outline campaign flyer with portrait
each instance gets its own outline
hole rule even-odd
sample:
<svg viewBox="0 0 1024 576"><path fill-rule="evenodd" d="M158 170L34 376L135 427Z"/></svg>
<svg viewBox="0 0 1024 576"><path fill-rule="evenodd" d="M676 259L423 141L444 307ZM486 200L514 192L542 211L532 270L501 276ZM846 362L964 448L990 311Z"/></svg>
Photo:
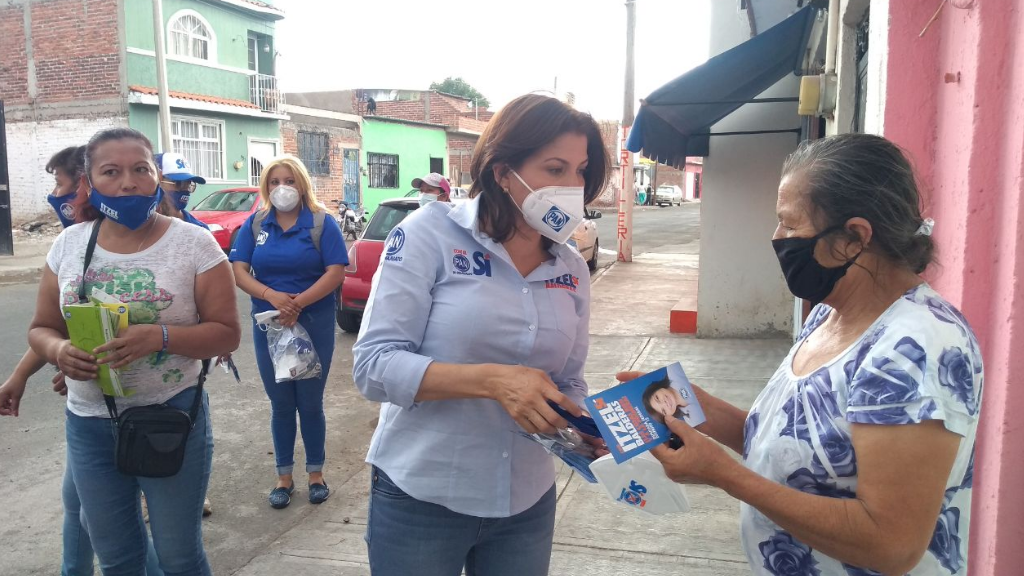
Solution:
<svg viewBox="0 0 1024 576"><path fill-rule="evenodd" d="M615 461L621 463L669 440L671 433L665 423L665 414L683 420L691 426L702 424L706 419L689 380L678 362L589 397L585 401L588 411L595 421Z"/></svg>

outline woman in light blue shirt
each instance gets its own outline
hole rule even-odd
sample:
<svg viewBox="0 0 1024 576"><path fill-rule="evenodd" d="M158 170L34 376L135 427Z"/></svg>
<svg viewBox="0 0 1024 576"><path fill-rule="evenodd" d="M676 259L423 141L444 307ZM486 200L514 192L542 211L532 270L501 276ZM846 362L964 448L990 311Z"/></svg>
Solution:
<svg viewBox="0 0 1024 576"><path fill-rule="evenodd" d="M457 576L465 566L467 574L532 576L547 574L554 526L554 468L551 456L522 432L551 432L568 424L547 404L553 401L577 416L588 388L582 377L589 343L589 270L579 253L564 244L584 215L584 205L594 199L606 183L608 161L595 120L550 97L529 94L511 102L491 120L472 161L472 201L456 206L435 202L418 210L390 233L354 351L354 380L365 397L383 404L367 458L373 469L367 533L371 572L376 576Z"/></svg>

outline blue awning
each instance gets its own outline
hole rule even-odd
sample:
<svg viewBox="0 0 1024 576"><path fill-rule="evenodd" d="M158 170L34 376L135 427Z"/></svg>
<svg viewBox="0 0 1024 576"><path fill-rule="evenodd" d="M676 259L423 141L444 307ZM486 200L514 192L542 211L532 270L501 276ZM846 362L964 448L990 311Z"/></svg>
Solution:
<svg viewBox="0 0 1024 576"><path fill-rule="evenodd" d="M654 91L643 101L628 138L627 149L664 164L679 167L683 165L687 156L708 156L710 127L746 103L792 101L797 99L754 99L789 73L801 73L817 9L808 5L777 25L747 41L721 54Z"/></svg>

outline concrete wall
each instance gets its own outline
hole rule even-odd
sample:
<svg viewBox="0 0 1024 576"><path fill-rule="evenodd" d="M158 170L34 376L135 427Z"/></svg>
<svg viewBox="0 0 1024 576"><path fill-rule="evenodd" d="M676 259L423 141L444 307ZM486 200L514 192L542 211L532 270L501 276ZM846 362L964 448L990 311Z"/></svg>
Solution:
<svg viewBox="0 0 1024 576"><path fill-rule="evenodd" d="M250 103L250 75L242 70L233 71L181 62L167 59L168 86L170 90L196 94L211 95ZM128 52L127 59L128 86L141 86L155 89L157 85L157 74L155 66L155 57Z"/></svg>
<svg viewBox="0 0 1024 576"><path fill-rule="evenodd" d="M797 137L791 134L711 137L710 157L704 159L702 181L700 276L698 290L698 337L758 337L791 333L793 298L787 289L770 242L777 220L775 208L778 184L783 161L798 145ZM794 103L778 104L748 104L713 127L712 132L797 128L800 124ZM746 12L740 11L736 2L712 2L711 55L716 55L750 38ZM768 10L762 2L757 28L763 31L788 16L789 3L777 10ZM761 97L787 97L796 95L799 81L791 75L765 92Z"/></svg>
<svg viewBox="0 0 1024 576"><path fill-rule="evenodd" d="M446 172L448 155L446 133L443 129L379 120L372 117L365 117L363 125L361 159L361 168L367 171L362 177L363 205L368 213L373 213L380 201L403 196L412 189L411 181L430 172L430 158L443 158ZM369 188L367 153L381 153L398 155L399 174L396 188Z"/></svg>
<svg viewBox="0 0 1024 576"><path fill-rule="evenodd" d="M181 10L191 10L200 14L213 29L216 40L216 51L210 63L218 65L243 69L248 69L247 37L249 31L274 36L274 22L249 15L213 2L197 2L193 0L163 0L162 10L165 21L163 35L166 41L167 23ZM127 26L126 32L127 46L150 51L155 50L153 28L152 2L148 0L124 0ZM271 53L259 53L260 58L272 58L274 53L273 39L271 39ZM165 44L168 57L172 57L169 45ZM179 89L172 84L171 89Z"/></svg>
<svg viewBox="0 0 1024 576"><path fill-rule="evenodd" d="M1019 381L1024 368L1024 227L1024 111L1024 13L1016 0L994 0L950 3L922 37L918 37L927 19L921 16L935 12L931 0L875 1L871 3L871 36L883 38L869 50L884 46L876 83L884 89L883 110L874 120L886 136L905 148L915 163L925 197L925 213L936 221L935 234L940 264L925 276L934 287L962 310L981 340L985 366L985 389L978 436L970 543L969 573L976 576L1019 575L1024 561L1024 493L1019 489L1024 468L1019 421L1024 408L1024 390ZM876 15L888 24L875 31Z"/></svg>
<svg viewBox="0 0 1024 576"><path fill-rule="evenodd" d="M273 39L274 23L211 3L204 3L186 0L163 0L163 12L165 22L162 32L167 50L167 75L170 90L210 95L245 101L250 99L247 38L249 30L270 36L271 49L270 53L258 52L261 59L272 59L274 52ZM147 0L125 0L126 39L129 50L127 57L127 85L156 86L155 48L152 20L152 4ZM200 15L212 30L214 36L211 57L208 61L184 59L171 53L167 37L167 23L177 16L181 10L190 10ZM139 50L147 52L140 55Z"/></svg>
<svg viewBox="0 0 1024 576"><path fill-rule="evenodd" d="M207 184L198 186L189 203L193 206L214 191L229 188L248 186L249 163L248 152L248 142L250 138L280 140L279 122L276 120L192 110L172 107L171 112L172 117L179 115L224 121L225 157L226 176L220 180L207 179ZM158 110L156 106L134 104L130 106L129 122L130 126L144 133L154 142L158 142ZM235 168L235 162L241 162L241 168ZM282 150L279 142L278 151Z"/></svg>
<svg viewBox="0 0 1024 576"><path fill-rule="evenodd" d="M17 222L28 220L40 215L52 216L52 211L45 197L54 187L54 178L44 170L51 156L65 147L86 144L90 137L98 131L108 128L127 126L127 117L106 117L83 119L65 119L48 121L12 123L7 125L8 157L11 180L12 218Z"/></svg>

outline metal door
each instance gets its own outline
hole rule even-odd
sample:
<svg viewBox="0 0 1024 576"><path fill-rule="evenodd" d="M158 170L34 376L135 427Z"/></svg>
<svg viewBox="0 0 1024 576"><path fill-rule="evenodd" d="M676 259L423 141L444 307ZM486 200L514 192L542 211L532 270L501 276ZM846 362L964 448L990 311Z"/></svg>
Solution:
<svg viewBox="0 0 1024 576"><path fill-rule="evenodd" d="M249 185L255 187L259 187L259 182L264 166L277 156L277 141L249 140L248 150L250 161L250 180Z"/></svg>
<svg viewBox="0 0 1024 576"><path fill-rule="evenodd" d="M7 154L6 128L3 101L0 99L0 255L13 255L12 217Z"/></svg>
<svg viewBox="0 0 1024 576"><path fill-rule="evenodd" d="M344 201L351 207L355 207L361 205L360 198L359 149L344 149L343 154Z"/></svg>

